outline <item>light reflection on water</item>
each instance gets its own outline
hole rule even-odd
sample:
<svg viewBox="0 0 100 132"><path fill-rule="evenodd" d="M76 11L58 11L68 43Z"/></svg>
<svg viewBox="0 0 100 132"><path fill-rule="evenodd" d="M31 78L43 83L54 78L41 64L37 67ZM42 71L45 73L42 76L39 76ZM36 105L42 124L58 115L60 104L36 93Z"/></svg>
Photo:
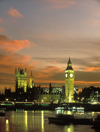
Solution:
<svg viewBox="0 0 100 132"><path fill-rule="evenodd" d="M9 132L9 121L10 120L6 119L6 132Z"/></svg>
<svg viewBox="0 0 100 132"><path fill-rule="evenodd" d="M71 125L66 125L64 128L64 132L74 132L74 127L71 123Z"/></svg>
<svg viewBox="0 0 100 132"><path fill-rule="evenodd" d="M93 129L91 129L91 126L87 125L75 125L75 126L71 124L72 125L66 125L62 126L54 124L49 124L48 121L48 117L53 116L55 116L56 113L59 113L59 111L6 111L6 115L4 117L0 117L0 132L57 132L55 131L60 132L86 132L88 128L88 132L97 132ZM85 116L91 118L91 116L94 117L99 113L93 112L89 112L87 113L74 113L77 114L79 116ZM72 112L70 111L63 111L60 113L72 114Z"/></svg>
<svg viewBox="0 0 100 132"><path fill-rule="evenodd" d="M41 124L42 128L41 126L42 132L44 132L44 113L45 112L41 111Z"/></svg>

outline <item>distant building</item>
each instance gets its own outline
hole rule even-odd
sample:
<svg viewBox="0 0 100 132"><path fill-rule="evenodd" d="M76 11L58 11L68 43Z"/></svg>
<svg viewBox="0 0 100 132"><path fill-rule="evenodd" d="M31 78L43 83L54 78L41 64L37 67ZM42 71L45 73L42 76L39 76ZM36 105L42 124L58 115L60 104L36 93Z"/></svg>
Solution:
<svg viewBox="0 0 100 132"><path fill-rule="evenodd" d="M77 100L78 98L78 86L74 86L74 100Z"/></svg>
<svg viewBox="0 0 100 132"><path fill-rule="evenodd" d="M49 88L40 88L41 91L39 97L39 101L42 102L50 102L57 103L64 100L64 95L63 90L64 92L63 87L51 87L51 83Z"/></svg>
<svg viewBox="0 0 100 132"><path fill-rule="evenodd" d="M93 90L92 91L90 94L90 98L88 98L88 103L96 104L100 104L100 88L96 88Z"/></svg>
<svg viewBox="0 0 100 132"><path fill-rule="evenodd" d="M78 86L74 86L74 94L77 94L78 96Z"/></svg>
<svg viewBox="0 0 100 132"><path fill-rule="evenodd" d="M5 100L7 100L11 99L11 88L5 88Z"/></svg>

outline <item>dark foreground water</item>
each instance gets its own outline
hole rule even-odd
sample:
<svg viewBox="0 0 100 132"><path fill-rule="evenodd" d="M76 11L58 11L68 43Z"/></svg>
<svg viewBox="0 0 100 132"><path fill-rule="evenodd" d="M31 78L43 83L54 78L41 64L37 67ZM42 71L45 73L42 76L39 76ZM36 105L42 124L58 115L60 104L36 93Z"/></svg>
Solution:
<svg viewBox="0 0 100 132"><path fill-rule="evenodd" d="M55 115L57 111L6 111L6 115L4 117L0 117L0 132L99 132L93 129L90 128L93 126L87 125L64 125L63 127L63 125L49 124L48 122L48 118L49 116L53 116ZM84 116L89 117L93 116L93 117L98 113L90 112L92 113L87 112L89 113L76 113L80 116Z"/></svg>

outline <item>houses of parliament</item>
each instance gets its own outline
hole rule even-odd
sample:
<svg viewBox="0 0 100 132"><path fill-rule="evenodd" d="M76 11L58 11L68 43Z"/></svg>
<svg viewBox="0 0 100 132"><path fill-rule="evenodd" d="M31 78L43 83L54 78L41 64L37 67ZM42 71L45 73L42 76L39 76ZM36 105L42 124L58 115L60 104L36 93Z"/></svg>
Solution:
<svg viewBox="0 0 100 132"><path fill-rule="evenodd" d="M70 58L69 59L67 64L67 68L65 70L65 86L59 87L52 87L51 83L49 84L49 88L45 87L37 86L35 85L33 80L32 71L31 74L30 79L28 84L27 79L27 71L26 67L25 70L18 68L19 69L15 69L15 92L11 93L11 90L9 89L5 89L5 94L7 97L10 96L10 100L25 101L25 100L28 101L32 101L34 100L38 102L60 102L58 101L67 102L74 102L74 94L78 93L78 87L75 87L74 84L74 76L75 78L73 67L72 69L72 64Z"/></svg>

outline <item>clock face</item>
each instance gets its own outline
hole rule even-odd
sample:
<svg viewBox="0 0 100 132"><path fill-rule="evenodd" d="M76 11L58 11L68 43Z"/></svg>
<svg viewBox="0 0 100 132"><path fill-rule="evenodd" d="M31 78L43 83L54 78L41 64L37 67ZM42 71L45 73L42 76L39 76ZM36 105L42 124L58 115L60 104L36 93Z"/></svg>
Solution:
<svg viewBox="0 0 100 132"><path fill-rule="evenodd" d="M73 74L71 72L70 77L73 77Z"/></svg>
<svg viewBox="0 0 100 132"><path fill-rule="evenodd" d="M66 79L68 76L67 72L65 75Z"/></svg>

